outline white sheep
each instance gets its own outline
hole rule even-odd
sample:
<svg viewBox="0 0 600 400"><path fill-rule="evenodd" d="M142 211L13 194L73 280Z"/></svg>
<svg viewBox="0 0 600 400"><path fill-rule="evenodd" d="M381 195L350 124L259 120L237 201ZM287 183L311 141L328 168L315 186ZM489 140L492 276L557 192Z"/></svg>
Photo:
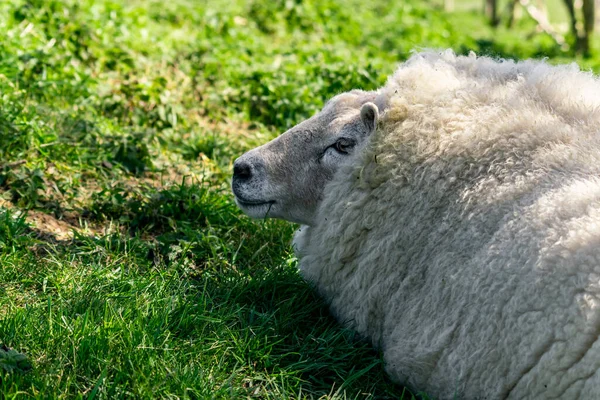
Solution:
<svg viewBox="0 0 600 400"><path fill-rule="evenodd" d="M552 66L540 61L498 61L485 57L459 56L447 51L414 54L378 92L354 91L334 97L319 113L271 142L240 157L234 165L233 191L242 210L254 217L274 216L303 224L295 238L301 274L317 288L341 323L356 330L382 351L387 371L395 381L438 398L600 399L600 81L574 66Z"/></svg>

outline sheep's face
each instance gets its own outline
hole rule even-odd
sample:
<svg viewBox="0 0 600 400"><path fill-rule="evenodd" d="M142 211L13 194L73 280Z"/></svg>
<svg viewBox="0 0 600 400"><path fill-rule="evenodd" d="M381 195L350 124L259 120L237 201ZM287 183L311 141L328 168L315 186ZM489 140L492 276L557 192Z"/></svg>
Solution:
<svg viewBox="0 0 600 400"><path fill-rule="evenodd" d="M232 188L238 206L248 215L255 218L273 217L308 225L313 225L317 208L323 196L324 185L332 178L338 167L358 151L367 138L375 129L379 113L377 106L369 101L376 99L374 92L353 91L336 96L330 100L318 114L292 128L272 141L246 153L235 161Z"/></svg>

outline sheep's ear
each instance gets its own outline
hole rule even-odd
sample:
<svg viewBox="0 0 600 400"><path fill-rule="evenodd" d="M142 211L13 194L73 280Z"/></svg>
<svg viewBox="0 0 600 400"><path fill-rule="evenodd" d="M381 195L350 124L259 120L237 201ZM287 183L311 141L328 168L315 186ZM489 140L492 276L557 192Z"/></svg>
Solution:
<svg viewBox="0 0 600 400"><path fill-rule="evenodd" d="M367 102L362 106L360 110L360 114L362 122L366 128L369 135L375 130L379 116L379 112L378 108L375 104L371 102Z"/></svg>

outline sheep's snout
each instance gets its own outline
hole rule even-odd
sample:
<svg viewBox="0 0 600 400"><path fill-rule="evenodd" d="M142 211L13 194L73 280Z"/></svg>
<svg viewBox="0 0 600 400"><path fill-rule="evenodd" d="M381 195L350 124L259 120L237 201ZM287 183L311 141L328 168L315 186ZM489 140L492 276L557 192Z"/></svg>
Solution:
<svg viewBox="0 0 600 400"><path fill-rule="evenodd" d="M266 178L265 166L261 158L250 152L243 155L234 162L232 182L232 189L237 199L247 203L256 203L270 200L264 198L264 186Z"/></svg>
<svg viewBox="0 0 600 400"><path fill-rule="evenodd" d="M265 163L261 156L256 151L252 151L245 154L236 160L233 167L232 188L237 205L248 215L255 218L263 218L268 216L276 202L269 188Z"/></svg>
<svg viewBox="0 0 600 400"><path fill-rule="evenodd" d="M233 176L233 181L234 185L242 183L252 179L253 171L253 165L246 160L240 158L234 163Z"/></svg>

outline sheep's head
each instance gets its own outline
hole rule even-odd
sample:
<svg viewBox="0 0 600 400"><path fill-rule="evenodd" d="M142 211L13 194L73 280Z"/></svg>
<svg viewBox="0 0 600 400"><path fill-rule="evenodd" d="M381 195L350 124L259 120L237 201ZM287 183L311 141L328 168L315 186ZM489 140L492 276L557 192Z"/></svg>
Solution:
<svg viewBox="0 0 600 400"><path fill-rule="evenodd" d="M352 91L337 96L330 100L318 114L292 128L277 138L266 144L246 153L235 161L232 186L238 206L248 215L255 218L273 217L308 225L313 225L317 208L323 196L323 189L339 167L358 151L371 133L375 130L379 113L378 107L372 102L376 96L375 92Z"/></svg>

